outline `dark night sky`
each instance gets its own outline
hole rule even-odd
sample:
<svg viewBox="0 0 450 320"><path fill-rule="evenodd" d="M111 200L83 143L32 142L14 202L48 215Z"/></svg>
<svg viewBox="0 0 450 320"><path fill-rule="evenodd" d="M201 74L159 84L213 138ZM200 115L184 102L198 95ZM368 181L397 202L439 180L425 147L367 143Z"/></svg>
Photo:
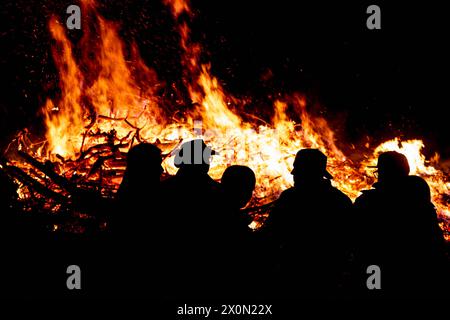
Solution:
<svg viewBox="0 0 450 320"><path fill-rule="evenodd" d="M448 29L443 5L438 0L417 6L405 1L387 4L378 1L336 3L277 0L264 2L229 0L225 1L193 0L192 6L197 13L193 28L195 36L204 44L215 72L230 92L240 94L293 91L305 92L310 100L321 105L332 124L337 123L343 129L339 133L345 141L358 142L367 134L377 141L403 134L407 138L424 137L431 149L439 151L450 158L449 134L447 128L447 87L449 68ZM64 17L66 5L78 2L17 0L2 4L0 16L3 25L0 35L2 90L0 102L1 129L0 133L4 136L32 121L49 85L55 78L46 23L51 12ZM98 1L102 4L102 12L108 17L122 22L122 35L137 39L145 60L156 69L161 77L169 79L178 73L172 61L179 61L176 35L169 12L156 0ZM371 31L366 28L366 7L371 4L379 4L382 11L382 30ZM260 79L270 71L274 75L264 83Z"/></svg>

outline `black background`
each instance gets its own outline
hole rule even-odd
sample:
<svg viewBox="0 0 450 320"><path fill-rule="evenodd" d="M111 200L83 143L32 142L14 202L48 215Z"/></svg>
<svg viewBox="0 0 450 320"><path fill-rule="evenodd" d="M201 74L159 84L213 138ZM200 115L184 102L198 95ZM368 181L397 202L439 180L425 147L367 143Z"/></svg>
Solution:
<svg viewBox="0 0 450 320"><path fill-rule="evenodd" d="M195 16L192 36L204 45L214 73L222 80L225 88L235 94L252 95L296 91L304 92L310 101L321 106L325 116L336 130L341 143L364 143L368 139L375 143L398 136L425 139L429 152L437 151L450 158L447 123L449 59L447 18L443 2L431 1L415 4L404 1L386 3L378 1L341 2L307 1L228 1L192 0ZM50 15L54 14L65 20L67 6L78 1L37 1L20 0L1 3L0 18L2 22L0 55L1 59L0 140L3 144L15 130L36 122L37 111L56 84L57 75L52 61L47 23ZM155 68L160 78L169 82L179 76L179 56L178 37L169 10L159 1L153 0L99 1L101 11L106 17L121 22L121 34L125 39L135 38L148 65ZM366 26L366 7L374 3L381 7L382 30L368 30ZM76 41L81 31L73 30L68 33Z"/></svg>

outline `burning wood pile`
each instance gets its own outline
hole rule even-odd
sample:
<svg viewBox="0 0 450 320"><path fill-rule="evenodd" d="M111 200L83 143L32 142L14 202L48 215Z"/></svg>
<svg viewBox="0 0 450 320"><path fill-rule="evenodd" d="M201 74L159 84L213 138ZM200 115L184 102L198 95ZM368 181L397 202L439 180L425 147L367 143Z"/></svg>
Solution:
<svg viewBox="0 0 450 320"><path fill-rule="evenodd" d="M450 240L450 183L447 175L440 169L438 156L428 161L422 153L424 143L420 140L402 141L396 138L375 147L368 145L343 151L337 146L335 134L324 119L314 114L314 107L305 96L298 93L283 95L275 93L269 98L273 107L270 117L260 117L256 99L249 97L236 97L226 92L217 78L212 75L210 64L201 62L202 46L191 41L189 23L193 16L188 3L181 0L164 0L171 10L179 33L182 56L180 60L183 69L182 88L159 81L156 71L149 68L141 58L136 43L127 46L118 36L118 26L100 15L94 0L83 0L82 4L89 28L84 28L82 37L75 45L69 41L64 27L54 16L49 22L49 29L53 39L53 57L59 73L59 94L47 100L41 111L45 124L45 134L40 135L26 129L18 133L5 152L1 167L19 183L18 195L26 210L47 212L56 216L65 213L75 214L76 220L91 219L95 216L87 204L91 201L104 201L106 207L120 184L125 167L125 156L130 147L143 141L156 144L165 154L163 165L166 176L176 173L173 152L185 140L201 137L215 150L219 151L212 164L210 174L215 179L219 179L226 167L232 164L247 165L255 171L257 178L257 187L249 207L249 212L264 214L265 205L276 199L280 192L294 184L290 173L296 152L305 147L318 148L329 157L329 170L335 178L333 184L354 200L361 190L369 188L374 181L373 172L366 167L376 164L376 158L382 151L393 150L405 154L411 166L411 173L422 176L430 185L433 202L437 208L446 237ZM79 226L69 231L84 232ZM358 155L350 158L346 154Z"/></svg>

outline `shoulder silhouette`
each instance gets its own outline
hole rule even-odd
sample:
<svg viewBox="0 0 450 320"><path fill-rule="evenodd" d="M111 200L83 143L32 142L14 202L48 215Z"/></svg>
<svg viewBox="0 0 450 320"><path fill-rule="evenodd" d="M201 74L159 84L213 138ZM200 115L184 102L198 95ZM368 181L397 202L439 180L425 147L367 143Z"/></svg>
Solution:
<svg viewBox="0 0 450 320"><path fill-rule="evenodd" d="M161 243L164 239L167 227L166 217L161 210L160 178L163 171L161 151L158 147L147 143L142 143L131 148L127 156L127 165L122 182L117 193L116 204L111 220L111 230L112 240L110 244L108 256L109 262L105 261L98 262L103 265L110 264L103 269L109 270L97 273L99 287L103 282L104 286L98 288L104 295L139 297L154 295L160 283L158 282L161 265L163 247ZM115 272L115 281L112 287L107 278L111 276L111 272Z"/></svg>
<svg viewBox="0 0 450 320"><path fill-rule="evenodd" d="M410 170L407 158L402 154L394 151L390 151L381 154L378 159L377 166L378 181L373 185L371 190L363 191L362 195L355 201L355 207L362 223L360 242L362 246L360 253L365 264L378 264L384 272L385 276L384 287L387 294L397 295L421 295L428 289L434 288L432 284L437 282L431 278L431 269L438 269L439 252L444 240L438 224L436 212L431 200L430 188L423 178L416 176L409 176Z"/></svg>
<svg viewBox="0 0 450 320"><path fill-rule="evenodd" d="M162 161L161 150L157 147L151 144L146 143L142 143L135 146L130 149L127 156L127 165L125 173L117 195L119 201L130 201L134 198L138 198L144 195L148 197L151 192L159 189L161 173L163 173L163 169L161 165Z"/></svg>
<svg viewBox="0 0 450 320"><path fill-rule="evenodd" d="M222 218L222 222L220 226L224 234L231 236L234 241L244 241L250 231L248 226L251 222L251 218L243 213L241 209L245 207L252 197L256 182L256 176L252 169L246 166L234 165L227 168L224 172L221 179L221 185L223 193L223 203L220 205L223 212Z"/></svg>
<svg viewBox="0 0 450 320"><path fill-rule="evenodd" d="M388 246L396 238L400 240L403 238L401 226L404 215L401 214L402 206L407 206L410 202L407 198L407 180L410 169L407 159L404 155L394 151L390 151L381 154L375 167L378 178L378 181L374 184L370 190L363 191L361 196L356 199L355 204L356 209L363 213L363 218L372 219L371 223L366 226L367 230L363 231L366 236L366 240L373 243L374 246L381 249L381 244ZM386 241L378 243L380 237L384 237Z"/></svg>
<svg viewBox="0 0 450 320"><path fill-rule="evenodd" d="M254 191L256 183L256 178L255 174L252 169L246 166L236 165L232 165L225 170L222 176L221 181L222 188L227 198L227 201L230 207L237 209L240 209L246 206L246 205L250 200Z"/></svg>
<svg viewBox="0 0 450 320"><path fill-rule="evenodd" d="M221 294L226 298L234 298L247 297L252 295L250 286L248 282L250 278L250 270L254 270L261 267L255 263L254 255L258 254L252 243L252 232L249 226L252 220L251 217L242 210L251 199L256 183L256 177L254 172L248 166L232 165L225 170L221 178L221 187L223 196L220 203L216 205L216 211L220 213L220 222L216 228L217 234L217 247L218 251L216 265L220 275L221 288ZM251 275L256 276L256 270ZM225 255L222 253L232 253Z"/></svg>
<svg viewBox="0 0 450 320"><path fill-rule="evenodd" d="M131 237L143 235L151 226L151 220L156 221L160 214L159 210L160 188L160 178L163 171L162 164L161 150L152 144L142 143L131 148L128 153L127 158L127 165L125 173L117 194L118 207L118 211L113 222L117 232L124 232L126 237Z"/></svg>
<svg viewBox="0 0 450 320"><path fill-rule="evenodd" d="M297 153L292 172L294 179L294 187L284 191L276 202L267 222L267 233L274 238L280 254L282 282L286 284L302 286L306 294L330 294L337 285L339 275L346 257L349 214L351 209L351 200L340 191L331 185L332 175L326 170L327 158L321 151L315 149L302 149ZM290 287L290 293L297 289Z"/></svg>
<svg viewBox="0 0 450 320"><path fill-rule="evenodd" d="M201 287L213 284L207 278L214 270L212 266L216 249L217 239L217 228L221 221L217 207L221 202L221 196L220 185L208 175L211 159L216 153L199 138L182 144L175 154L174 164L178 169L176 175L165 180L162 185L163 197L165 204L165 213L170 221L170 230L166 236L170 241L168 251L171 255L167 257L170 283L166 288L174 292L178 290L180 294L188 294L182 290L188 290L193 296L206 293L207 289ZM189 288L198 288L198 292Z"/></svg>
<svg viewBox="0 0 450 320"><path fill-rule="evenodd" d="M347 209L351 208L351 200L339 190L331 185L332 175L326 170L327 158L323 153L316 149L302 149L297 154L294 163L294 168L292 172L294 180L294 187L284 191L276 202L274 209L268 222L269 226L274 223L273 227L277 228L281 227L281 233L290 228L296 229L297 227L293 222L299 222L303 221L307 223L329 219L338 221L344 219L341 215L347 213ZM296 237L302 232L296 232L292 230L291 236ZM298 227L308 227L304 224L300 224ZM344 210L346 213L335 213ZM319 237L320 230L316 233L317 237ZM334 209L329 212L328 209ZM289 236L288 233L283 236Z"/></svg>

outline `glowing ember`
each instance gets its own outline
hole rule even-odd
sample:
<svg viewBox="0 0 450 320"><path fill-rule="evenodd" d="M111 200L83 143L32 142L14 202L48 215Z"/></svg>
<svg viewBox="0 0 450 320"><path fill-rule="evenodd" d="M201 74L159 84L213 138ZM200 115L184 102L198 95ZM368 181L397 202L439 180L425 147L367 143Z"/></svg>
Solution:
<svg viewBox="0 0 450 320"><path fill-rule="evenodd" d="M257 174L257 187L250 206L265 204L277 198L281 191L291 186L293 182L290 172L296 152L301 148L310 147L318 148L329 157L329 170L334 177L334 184L354 200L362 189L367 189L375 181L366 168L368 164L374 164L379 153L388 150L395 150L407 155L413 173L424 177L431 187L432 197L441 218L447 220L450 216L447 199L450 194L450 183L444 173L437 169L437 157L428 163L422 153L423 141L417 140L400 142L397 138L383 143L371 154L364 150L365 161L360 164L351 160L336 146L334 134L325 120L307 113L307 101L302 95L295 93L273 100L274 113L270 121L263 121L254 115L250 117L244 110L248 98L239 99L224 91L218 79L211 75L210 65L200 63L201 45L191 42L188 22L192 15L188 2L181 0L163 0L171 9L180 34L180 45L183 50L181 61L184 71L183 81L193 106L183 108L181 114L172 112L180 109L180 105L175 105L159 93L160 84L156 72L147 67L134 44L129 48L119 39L117 26L101 17L96 11L95 2L86 0L82 2L84 14L91 16L99 36L90 33L89 28L85 28L83 37L79 43L82 57L75 56L71 42L67 38L63 26L53 17L49 23L49 29L54 40L53 56L59 72L61 96L49 99L43 108L47 131L43 143L33 144L27 140L26 134L19 136L17 147L42 162L49 160L53 163L55 172L77 183L99 182L104 194L118 187L124 167L123 154L134 144L143 141L157 144L167 156L163 164L167 173L172 174L176 172L170 152L178 145L186 140L200 136L220 154L214 157L210 173L213 178L219 179L226 167L232 164L249 165ZM30 166L20 160L11 160L12 164L31 174ZM22 186L19 191L20 198L25 199L29 196L26 187ZM37 180L43 183L47 181L45 177L34 174ZM64 193L59 187L54 186L54 192ZM96 54L87 58L88 52Z"/></svg>

